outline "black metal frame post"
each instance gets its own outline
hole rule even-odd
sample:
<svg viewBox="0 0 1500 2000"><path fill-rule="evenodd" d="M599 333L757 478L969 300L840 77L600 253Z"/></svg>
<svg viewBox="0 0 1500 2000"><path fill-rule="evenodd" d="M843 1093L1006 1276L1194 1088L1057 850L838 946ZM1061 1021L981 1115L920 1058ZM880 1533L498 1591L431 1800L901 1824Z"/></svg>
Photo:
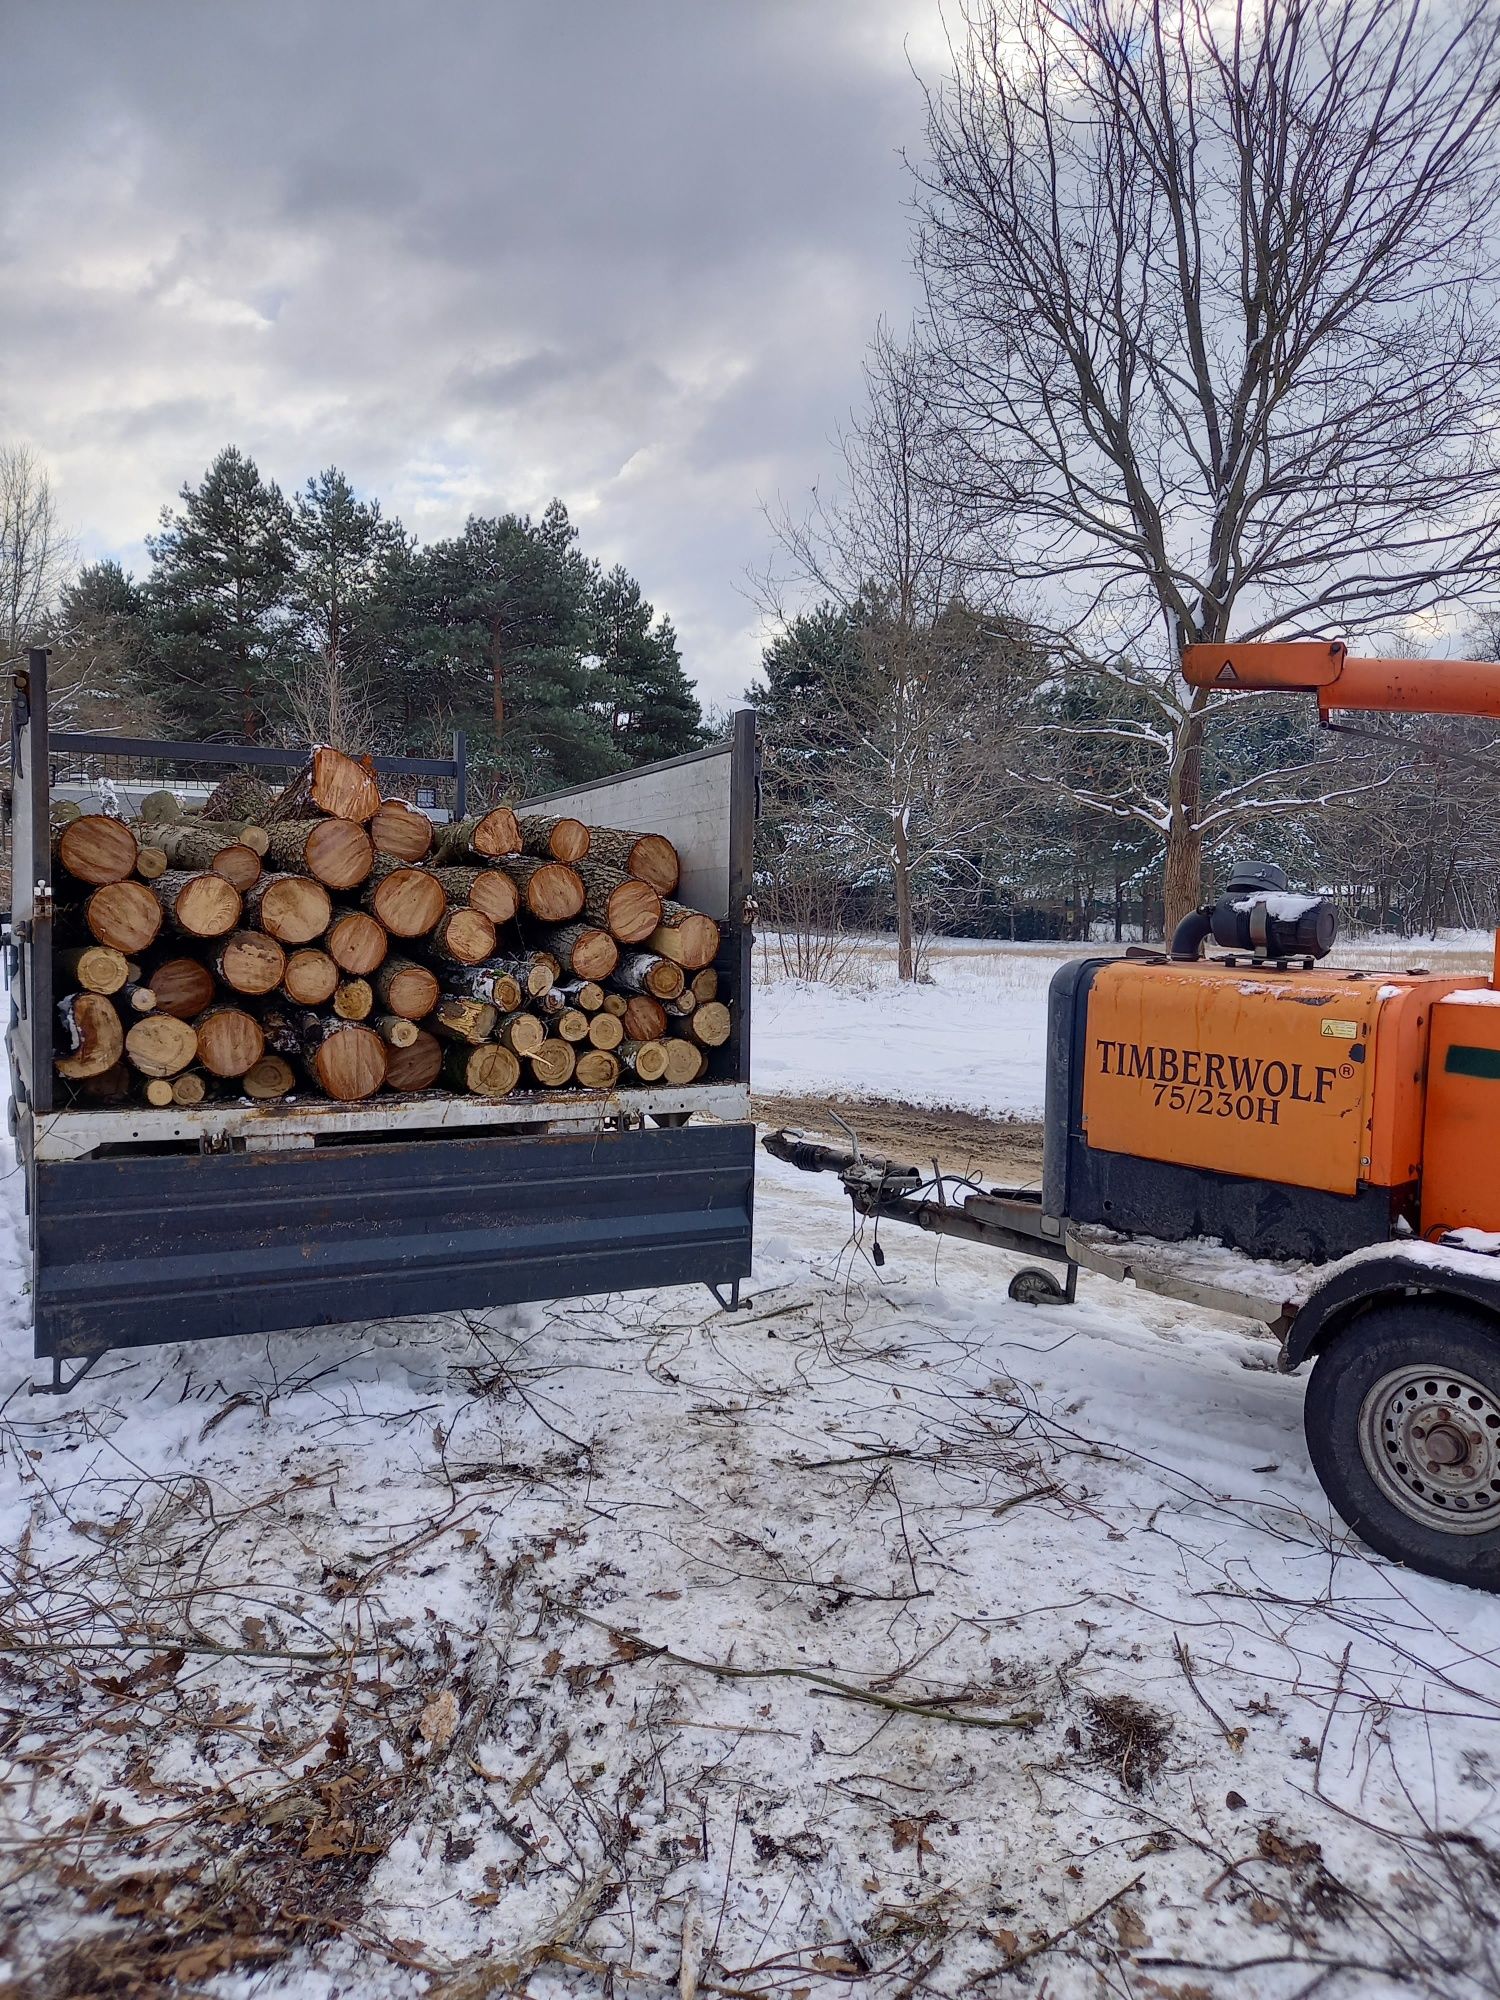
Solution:
<svg viewBox="0 0 1500 2000"><path fill-rule="evenodd" d="M754 853L760 791L760 761L754 709L744 708L733 713L731 728L731 783L729 916L733 929L727 948L734 956L728 969L736 1002L729 1046L735 1079L748 1082L750 1074L750 1009L743 1001L750 991L753 968L754 880Z"/></svg>
<svg viewBox="0 0 1500 2000"><path fill-rule="evenodd" d="M57 732L51 737L50 754L128 757L158 762L277 769L292 769L308 761L312 746L289 747L120 737L84 732ZM372 768L380 775L435 776L466 782L466 742L461 731L455 737L454 755L448 759L377 755L370 760Z"/></svg>

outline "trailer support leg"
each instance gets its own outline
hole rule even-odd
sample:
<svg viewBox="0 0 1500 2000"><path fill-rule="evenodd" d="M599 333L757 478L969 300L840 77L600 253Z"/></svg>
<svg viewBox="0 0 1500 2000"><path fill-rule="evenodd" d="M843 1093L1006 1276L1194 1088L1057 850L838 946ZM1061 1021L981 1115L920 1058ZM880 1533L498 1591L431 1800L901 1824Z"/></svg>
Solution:
<svg viewBox="0 0 1500 2000"><path fill-rule="evenodd" d="M48 1357L38 1356L33 1363L32 1394L63 1395L71 1393L94 1368L108 1350L84 1358L71 1375L65 1376L63 1372L65 1357L57 1355L50 1357L50 1380L46 1372Z"/></svg>
<svg viewBox="0 0 1500 2000"><path fill-rule="evenodd" d="M731 1283L727 1298L720 1286L708 1281L706 1287L723 1311L735 1311L743 1308L740 1293L741 1281L737 1276ZM750 1301L744 1301L743 1305L748 1305Z"/></svg>

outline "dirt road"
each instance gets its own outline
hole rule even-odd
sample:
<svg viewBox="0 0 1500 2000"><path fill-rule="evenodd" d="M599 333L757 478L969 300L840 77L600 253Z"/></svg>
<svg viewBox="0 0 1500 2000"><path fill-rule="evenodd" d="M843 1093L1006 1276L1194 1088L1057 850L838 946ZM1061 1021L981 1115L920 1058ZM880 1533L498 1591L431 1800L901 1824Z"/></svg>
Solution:
<svg viewBox="0 0 1500 2000"><path fill-rule="evenodd" d="M1039 1183L1042 1163L1042 1125L1038 1122L990 1119L957 1109L919 1107L888 1099L837 1100L756 1093L752 1099L753 1115L759 1123L797 1128L841 1144L848 1139L831 1114L836 1111L852 1126L866 1150L927 1168L935 1157L946 1171L976 1173L991 1180L1024 1185Z"/></svg>

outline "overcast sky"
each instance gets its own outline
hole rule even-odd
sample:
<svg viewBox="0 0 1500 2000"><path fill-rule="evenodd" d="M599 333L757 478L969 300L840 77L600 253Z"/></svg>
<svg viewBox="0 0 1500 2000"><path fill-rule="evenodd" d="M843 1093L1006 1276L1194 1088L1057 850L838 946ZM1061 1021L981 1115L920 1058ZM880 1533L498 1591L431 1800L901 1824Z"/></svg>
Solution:
<svg viewBox="0 0 1500 2000"><path fill-rule="evenodd" d="M902 322L914 306L902 148L921 146L921 75L937 75L945 51L937 0L531 0L198 4L0 0L0 441L28 441L45 460L84 555L114 554L138 569L160 505L232 440L287 490L333 462L426 540L458 530L469 513L540 508L554 492L566 501L590 554L626 564L678 626L687 665L709 701L739 693L760 651L744 573L767 554L760 501L796 500L829 464L828 440L856 397L862 347L881 313Z"/></svg>

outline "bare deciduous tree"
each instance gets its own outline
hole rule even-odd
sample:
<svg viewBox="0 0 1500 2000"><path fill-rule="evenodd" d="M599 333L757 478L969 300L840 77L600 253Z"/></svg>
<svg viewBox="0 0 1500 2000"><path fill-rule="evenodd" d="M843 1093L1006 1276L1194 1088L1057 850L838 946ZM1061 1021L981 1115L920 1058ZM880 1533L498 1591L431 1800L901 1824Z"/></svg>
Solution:
<svg viewBox="0 0 1500 2000"><path fill-rule="evenodd" d="M879 328L866 361L866 408L841 440L842 474L836 499L817 497L806 520L782 517L775 526L796 583L842 606L848 621L848 657L842 669L822 679L810 723L821 751L815 780L826 841L857 870L880 870L891 882L901 979L916 977L921 933L940 900L935 887L954 884L970 871L993 814L995 698L1015 657L1015 639L965 600L969 508L936 461L945 447L945 427L937 420L927 360L918 347Z"/></svg>
<svg viewBox="0 0 1500 2000"><path fill-rule="evenodd" d="M30 449L24 445L0 446L0 663L16 659L30 643L41 643L47 619L72 567L73 546L63 532L47 473Z"/></svg>
<svg viewBox="0 0 1500 2000"><path fill-rule="evenodd" d="M1500 573L1500 459L1492 443L1500 361L1489 216L1496 181L1500 16L1487 0L1258 0L1222 9L1192 0L969 0L951 79L929 94L930 160L918 170L931 329L962 460L957 479L980 513L1018 526L1012 566L1052 592L1082 662L1124 686L1133 715L1111 724L1153 775L1090 795L1096 809L1156 825L1165 840L1168 924L1198 902L1205 832L1296 797L1307 770L1295 765L1217 801L1204 799L1204 729L1218 698L1186 688L1176 671L1179 647L1194 641L1378 629L1483 593Z"/></svg>

